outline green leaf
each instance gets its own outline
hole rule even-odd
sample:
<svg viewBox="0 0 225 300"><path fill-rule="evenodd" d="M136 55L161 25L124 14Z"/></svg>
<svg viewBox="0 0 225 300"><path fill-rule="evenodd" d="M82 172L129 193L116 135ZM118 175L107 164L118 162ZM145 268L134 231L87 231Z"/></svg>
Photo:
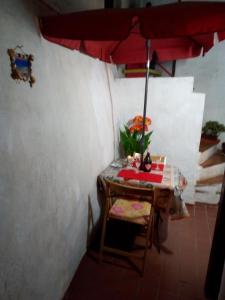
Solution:
<svg viewBox="0 0 225 300"><path fill-rule="evenodd" d="M128 127L126 126L124 126L124 130L121 130L120 128L120 142L123 148L125 156L129 155L133 155L134 152L140 153L141 151L141 134L137 131L136 130L132 133L130 133L130 131ZM150 139L152 132L152 131L145 135L143 140L144 148L143 150L145 151L150 143Z"/></svg>
<svg viewBox="0 0 225 300"><path fill-rule="evenodd" d="M131 136L130 130L129 130L128 126L124 126L126 134L128 135L126 136Z"/></svg>

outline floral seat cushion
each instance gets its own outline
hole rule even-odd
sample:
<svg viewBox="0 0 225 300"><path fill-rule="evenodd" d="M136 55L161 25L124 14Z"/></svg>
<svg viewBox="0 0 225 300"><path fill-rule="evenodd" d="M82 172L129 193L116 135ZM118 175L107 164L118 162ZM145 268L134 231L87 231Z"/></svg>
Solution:
<svg viewBox="0 0 225 300"><path fill-rule="evenodd" d="M145 201L129 200L117 198L110 210L109 213L110 216L113 217L125 220L131 222L144 225L145 224L146 224L150 215L151 209L151 205L150 203Z"/></svg>

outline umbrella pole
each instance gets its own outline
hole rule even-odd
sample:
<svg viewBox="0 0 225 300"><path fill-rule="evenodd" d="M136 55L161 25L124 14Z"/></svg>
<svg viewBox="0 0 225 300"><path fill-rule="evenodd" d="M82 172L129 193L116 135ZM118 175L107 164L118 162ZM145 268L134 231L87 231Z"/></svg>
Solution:
<svg viewBox="0 0 225 300"><path fill-rule="evenodd" d="M146 68L145 85L144 103L143 116L142 133L141 142L140 140L141 146L141 160L140 169L143 170L144 170L143 158L144 154L144 143L145 127L146 113L147 105L148 87L149 76L150 58L150 40L146 40L146 45L147 57Z"/></svg>

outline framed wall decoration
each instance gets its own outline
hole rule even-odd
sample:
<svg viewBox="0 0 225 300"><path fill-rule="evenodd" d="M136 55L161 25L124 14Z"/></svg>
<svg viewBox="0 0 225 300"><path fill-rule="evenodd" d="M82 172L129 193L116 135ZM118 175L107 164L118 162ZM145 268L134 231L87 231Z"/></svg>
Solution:
<svg viewBox="0 0 225 300"><path fill-rule="evenodd" d="M34 83L35 83L35 79L32 75L32 61L34 60L34 56L31 54L27 54L22 50L23 46L17 46L13 49L8 49L7 52L9 56L11 65L11 77L15 80L20 81L29 82L31 88Z"/></svg>

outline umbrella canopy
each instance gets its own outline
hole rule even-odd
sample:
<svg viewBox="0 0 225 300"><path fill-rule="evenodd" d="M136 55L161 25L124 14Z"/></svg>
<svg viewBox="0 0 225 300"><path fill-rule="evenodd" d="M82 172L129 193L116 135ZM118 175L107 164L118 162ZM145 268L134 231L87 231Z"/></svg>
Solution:
<svg viewBox="0 0 225 300"><path fill-rule="evenodd" d="M144 170L143 160L144 144L144 133L146 114L150 57L156 55L158 61L169 61L194 57L206 52L214 45L214 32L218 33L218 37L219 41L225 39L225 3L213 2L184 2L140 9L109 9L89 11L40 18L40 27L43 36L50 41L81 52L109 63L121 64L146 63L144 106L143 112L141 164L140 168Z"/></svg>
<svg viewBox="0 0 225 300"><path fill-rule="evenodd" d="M214 44L214 33L217 32L219 41L225 39L225 3L213 2L185 2L138 9L107 9L78 12L62 15L52 16L40 18L40 27L43 36L50 41L81 52L109 63L122 64L141 63L145 63L147 59L145 39L151 39L151 53L156 52L158 61L168 61L189 58L198 56L202 53L206 53Z"/></svg>

